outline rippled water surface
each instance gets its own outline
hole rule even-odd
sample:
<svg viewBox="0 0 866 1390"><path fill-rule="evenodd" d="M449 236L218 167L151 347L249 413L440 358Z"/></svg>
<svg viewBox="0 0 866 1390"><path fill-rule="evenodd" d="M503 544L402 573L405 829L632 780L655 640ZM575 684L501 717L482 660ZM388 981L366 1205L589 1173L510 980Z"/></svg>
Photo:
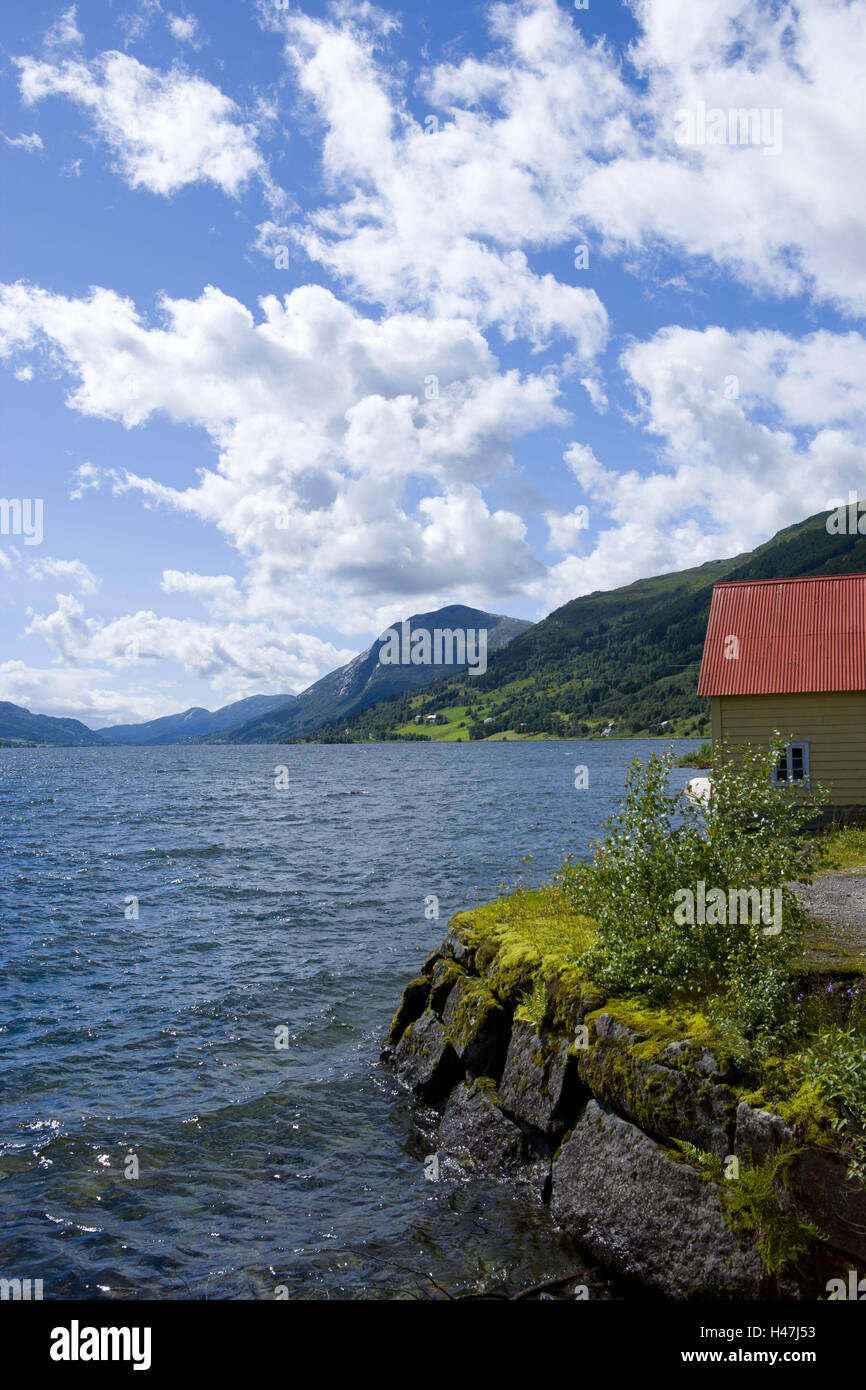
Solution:
<svg viewBox="0 0 866 1390"><path fill-rule="evenodd" d="M431 1279L450 1291L530 1285L579 1266L579 1255L540 1210L492 1184L445 1185L424 1179L425 1140L410 1123L407 1102L377 1054L403 985L442 936L450 913L496 896L500 884L541 882L598 834L622 787L629 759L659 744L608 742L0 750L0 947L0 1275L43 1279L45 1297L272 1298L279 1286L292 1297L441 1297ZM610 1296L611 1286L592 1270L586 1277L592 1296ZM572 771L579 762L589 767L590 788L575 791ZM425 896L440 898L440 921L424 919ZM289 767L288 789L275 788L275 767ZM138 1157L138 1179L123 1176L129 1153ZM275 1048L275 1029L288 1028L289 1046Z"/></svg>

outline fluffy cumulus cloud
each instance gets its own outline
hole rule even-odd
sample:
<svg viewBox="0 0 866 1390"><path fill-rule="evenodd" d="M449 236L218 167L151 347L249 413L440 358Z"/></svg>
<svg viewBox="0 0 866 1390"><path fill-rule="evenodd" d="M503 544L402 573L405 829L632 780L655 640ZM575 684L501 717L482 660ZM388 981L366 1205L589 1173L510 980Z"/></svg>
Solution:
<svg viewBox="0 0 866 1390"><path fill-rule="evenodd" d="M271 623L221 623L161 617L151 611L142 611L108 622L88 616L82 602L70 594L57 594L55 610L47 614L32 614L26 635L42 637L65 667L109 668L119 671L139 671L150 662L164 661L177 664L192 676L209 681L214 691L228 691L233 697L257 692L263 688L278 690L301 690L320 674L348 660L353 652L305 634L296 634Z"/></svg>
<svg viewBox="0 0 866 1390"><path fill-rule="evenodd" d="M565 459L588 499L593 516L605 519L592 550L584 555L568 555L534 590L552 603L596 587L609 588L646 574L685 567L751 549L781 527L829 508L853 491L863 495L863 452L866 445L866 340L860 333L816 332L799 339L770 329L734 332L715 327L699 330L671 327L624 351L621 363L636 397L636 420L658 443L660 468L644 473L604 465L586 445L572 444Z"/></svg>
<svg viewBox="0 0 866 1390"><path fill-rule="evenodd" d="M565 284L533 271L526 252L576 242L639 258L660 248L721 267L748 284L780 294L809 293L853 313L866 308L866 273L861 252L866 212L866 181L853 177L862 149L861 59L864 4L814 0L807 6L746 0L710 0L684 7L680 0L631 0L641 33L628 58L642 85L623 80L620 57L608 46L583 39L579 17L553 0L519 0L490 8L493 45L486 57L433 67L422 82L430 115L412 115L382 56L382 37L373 19L328 21L291 13L283 19L288 57L324 128L322 157L335 197L296 232L306 251L368 297L390 304L421 302L439 311L465 313L538 343L564 332L590 355L606 333L606 312L579 274ZM725 113L725 134L714 144L712 112Z"/></svg>
<svg viewBox="0 0 866 1390"><path fill-rule="evenodd" d="M251 565L248 610L257 617L270 608L346 618L344 584L364 606L374 594L431 596L459 585L510 592L539 567L524 543L521 518L488 509L481 490L510 467L512 436L564 418L556 403L557 383L546 376L501 372L481 334L464 320L428 319L406 313L374 320L360 315L319 286L302 287L284 298L265 297L258 319L236 299L210 287L197 300L163 300L159 325L147 325L131 302L103 289L81 301L18 284L0 292L0 351L16 356L43 346L77 381L68 403L82 413L137 427L158 413L206 430L220 454L217 468L204 470L196 487L179 490L161 479L115 472L115 487L138 491L145 500L193 513L221 529ZM428 493L414 508L406 499L414 484Z"/></svg>
<svg viewBox="0 0 866 1390"><path fill-rule="evenodd" d="M866 181L851 176L862 161L862 39L866 14L861 0L811 0L808 5L762 0L711 0L685 7L676 0L633 0L643 30L632 57L648 84L648 108L654 123L652 149L597 170L585 189L586 202L596 204L595 222L613 241L638 247L654 236L692 257L706 257L750 284L780 294L807 292L854 315L866 309L866 272L862 251L866 206ZM748 122L753 142L731 143L731 132L740 128L730 112L761 113L764 133L757 138L753 116ZM712 121L704 144L700 141L702 113L723 112L727 118L724 142L713 143Z"/></svg>
<svg viewBox="0 0 866 1390"><path fill-rule="evenodd" d="M179 700L167 693L143 692L138 688L119 690L112 685L103 667L54 667L48 672L19 660L0 661L0 700L8 701L39 713L59 717L69 717L71 711L89 727L94 728L124 722L141 722L177 712Z"/></svg>
<svg viewBox="0 0 866 1390"><path fill-rule="evenodd" d="M36 580L49 579L72 585L84 594L94 595L98 590L102 581L81 560L63 560L45 556L29 564L27 570L29 577Z"/></svg>
<svg viewBox="0 0 866 1390"><path fill-rule="evenodd" d="M235 197L254 174L267 179L264 162L257 146L257 129L243 120L237 105L213 84L178 65L163 73L148 67L127 53L106 52L87 62L79 53L80 34L74 29L75 41L68 31L50 41L45 57L22 56L15 59L20 73L20 93L25 104L31 106L49 97L64 97L86 112L111 153L118 173L131 188L143 188L160 195L170 195L186 185L201 181L211 182L227 194ZM74 9L66 17L74 27Z"/></svg>
<svg viewBox="0 0 866 1390"><path fill-rule="evenodd" d="M169 480L110 469L114 489L198 517L220 530L246 563L243 585L226 575L208 576L172 569L163 574L163 592L199 601L226 626L146 613L105 625L86 615L79 599L61 595L56 612L32 618L28 634L43 637L65 661L119 661L130 642L137 660L158 654L215 683L230 681L234 693L268 683L297 690L332 666L343 651L295 632L299 624L328 623L363 637L410 606L420 611L460 591L481 601L491 593L514 593L544 571L526 541L526 526L517 514L488 504L484 489L510 467L513 436L563 419L553 378L501 371L482 335L468 322L398 314L374 320L358 313L318 286L263 300L259 315L212 287L195 300L163 300L156 323L148 324L130 302L105 289L75 300L22 284L0 292L0 351L17 360L42 353L74 378L68 404L82 413L136 427L158 415L206 430L219 459L192 487L177 489ZM72 496L79 498L101 478L94 464L77 468Z"/></svg>
<svg viewBox="0 0 866 1390"><path fill-rule="evenodd" d="M188 14L180 15L169 13L166 18L170 33L174 39L180 43L186 43L195 48L201 47L202 39L198 21L196 17Z"/></svg>
<svg viewBox="0 0 866 1390"><path fill-rule="evenodd" d="M430 314L465 317L483 326L494 325L508 338L527 338L537 347L562 334L574 343L580 358L590 359L605 345L608 317L595 291L580 284L577 271L572 284L532 270L526 250L555 245L574 232L575 150L584 165L619 141L617 111L623 100L620 83L606 60L589 49L568 19L553 6L543 6L541 29L532 15L517 15L513 37L505 32L511 22L497 9L495 23L508 52L495 67L470 66L428 74L430 115L414 120L385 68L376 62L376 44L392 19L368 8L360 8L361 20L324 21L293 13L285 17L286 51L301 90L324 126L322 153L325 174L336 191L346 194L314 213L295 233L307 254L327 266L357 292L390 308L421 307ZM492 100L499 108L496 117L476 107Z"/></svg>

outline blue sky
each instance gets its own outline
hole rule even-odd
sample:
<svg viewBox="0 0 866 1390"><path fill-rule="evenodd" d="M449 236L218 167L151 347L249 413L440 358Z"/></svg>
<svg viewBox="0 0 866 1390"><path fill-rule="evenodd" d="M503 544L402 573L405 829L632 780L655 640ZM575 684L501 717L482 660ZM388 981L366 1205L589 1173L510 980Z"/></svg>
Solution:
<svg viewBox="0 0 866 1390"><path fill-rule="evenodd" d="M586 9L554 0L397 6L84 0L73 6L6 0L0 51L0 157L5 191L0 316L3 500L42 499L42 537L17 533L12 509L0 541L0 698L98 726L261 693L301 690L403 616L455 601L536 619L574 596L745 550L862 486L866 386L862 47L864 0L812 0L807 8L733 0L591 0Z"/></svg>

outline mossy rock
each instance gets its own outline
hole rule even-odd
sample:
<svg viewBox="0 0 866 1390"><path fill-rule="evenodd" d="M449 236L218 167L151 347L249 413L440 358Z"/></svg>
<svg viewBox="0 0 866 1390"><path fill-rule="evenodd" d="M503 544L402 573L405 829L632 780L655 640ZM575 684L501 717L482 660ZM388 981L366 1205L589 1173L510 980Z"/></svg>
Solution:
<svg viewBox="0 0 866 1390"><path fill-rule="evenodd" d="M606 1010L590 1018L595 1030L595 1043L587 1049L577 1050L577 1074L593 1095L635 1123L656 1139L665 1142L681 1138L721 1158L732 1151L738 1096L730 1087L710 1080L692 1071L665 1064L663 1059L671 1044L665 1035L651 1037L633 1030Z"/></svg>
<svg viewBox="0 0 866 1390"><path fill-rule="evenodd" d="M554 1146L560 1139L566 1127L575 1117L582 1091L577 1073L576 1058L567 1038L560 1034L538 1033L531 1024L516 1021L513 1028L499 1090L500 1102L508 1113L539 1132Z"/></svg>
<svg viewBox="0 0 866 1390"><path fill-rule="evenodd" d="M426 1007L430 993L430 980L421 975L409 982L403 993L400 1004L394 1016L385 1044L385 1053L391 1052L403 1035L407 1027L420 1017Z"/></svg>
<svg viewBox="0 0 866 1390"><path fill-rule="evenodd" d="M450 1095L439 1129L437 1153L446 1176L450 1165L456 1165L463 1174L487 1177L531 1188L538 1198L542 1195L549 1173L549 1162L537 1153L524 1132L503 1113L496 1089L488 1077L461 1082Z"/></svg>
<svg viewBox="0 0 866 1390"><path fill-rule="evenodd" d="M474 1075L487 1075L498 1079L503 1065L510 1031L511 1015L482 982L473 977L464 975L456 981L447 998L442 1017L446 1037L464 1067Z"/></svg>
<svg viewBox="0 0 866 1390"><path fill-rule="evenodd" d="M406 1028L393 1054L393 1061L398 1077L424 1103L435 1104L446 1096L461 1077L463 1068L455 1050L447 1037L442 1024L428 1008L420 1017Z"/></svg>
<svg viewBox="0 0 866 1390"><path fill-rule="evenodd" d="M446 1001L451 990L459 978L465 978L466 971L452 959L444 957L438 960L430 976L430 984L429 1001L431 1009L441 1019Z"/></svg>

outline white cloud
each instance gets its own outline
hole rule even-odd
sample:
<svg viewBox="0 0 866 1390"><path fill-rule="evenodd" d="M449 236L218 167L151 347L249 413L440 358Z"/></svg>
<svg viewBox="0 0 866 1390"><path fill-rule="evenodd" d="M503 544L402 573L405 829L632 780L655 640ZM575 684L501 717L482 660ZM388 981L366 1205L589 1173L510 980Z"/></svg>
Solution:
<svg viewBox="0 0 866 1390"><path fill-rule="evenodd" d="M587 529L589 520L587 508L579 507L566 514L551 512L544 513L548 528L548 548L566 554L583 547L581 533Z"/></svg>
<svg viewBox="0 0 866 1390"><path fill-rule="evenodd" d="M287 54L296 70L300 87L324 125L323 164L331 189L344 197L315 213L294 233L306 252L345 280L359 294L395 310L411 306L444 317L460 316L482 325L496 325L507 338L524 337L539 347L560 334L574 340L579 357L589 360L604 347L608 318L594 290L580 283L580 271L570 284L532 270L526 252L556 244L574 233L575 151L591 140L597 152L608 151L620 88L606 58L595 54L555 6L544 6L550 32L541 50L514 42L498 64L437 70L429 80L431 117L413 120L395 83L376 57L383 17L342 10L334 24L292 12L285 20ZM494 118L476 109L476 101L492 94L504 113Z"/></svg>
<svg viewBox="0 0 866 1390"><path fill-rule="evenodd" d="M128 47L132 44L138 42L148 31L162 10L160 0L136 0L136 4L130 9L118 15L118 21L124 33L124 46Z"/></svg>
<svg viewBox="0 0 866 1390"><path fill-rule="evenodd" d="M385 64L381 32L346 9L331 23L292 12L283 21L289 59L324 128L323 161L330 198L296 233L305 250L359 293L393 308L421 304L433 312L464 315L540 344L559 332L573 337L586 358L603 346L607 318L580 269L568 284L535 273L529 259L539 249L587 244L591 267L599 253L629 255L638 274L653 274L651 255L660 247L701 264L709 261L752 287L782 295L808 293L854 314L866 309L866 277L862 249L866 218L866 181L853 175L862 162L861 53L866 11L863 0L810 0L809 6L755 4L753 0L707 0L683 15L682 0L633 0L642 33L629 55L645 85L624 82L615 50L582 38L580 16L551 0L518 0L489 9L494 44L484 58L440 65L421 76L430 116L412 116L407 96ZM687 148L676 144L677 112L706 107L781 111L782 152L767 157L760 148L709 144Z"/></svg>
<svg viewBox="0 0 866 1390"><path fill-rule="evenodd" d="M101 288L79 301L20 284L0 292L0 351L16 358L44 343L77 381L67 403L82 413L138 426L157 414L206 429L219 452L218 470L203 469L198 485L180 490L161 480L116 471L115 487L201 517L219 528L248 561L245 617L286 616L367 627L372 596L384 604L402 595L418 602L468 586L473 592L514 593L541 569L526 543L521 518L486 506L482 490L510 469L512 438L544 424L563 422L554 379L501 371L481 334L465 321L395 315L375 320L362 317L321 287L308 286L262 301L259 321L238 301L210 287L196 300L163 300L160 326L147 327L129 301Z"/></svg>
<svg viewBox="0 0 866 1390"><path fill-rule="evenodd" d="M276 261L282 252L281 259L286 263L281 267L287 269L289 257L288 253L292 235L290 227L267 219L256 227L257 235L252 247L268 258Z"/></svg>
<svg viewBox="0 0 866 1390"><path fill-rule="evenodd" d="M628 583L641 576L688 567L749 550L780 529L829 508L832 499L866 492L866 339L859 334L819 331L800 339L772 330L732 332L715 326L700 331L674 326L626 349L620 360L640 404L636 422L659 441L659 468L647 474L603 465L587 445L573 444L564 457L589 502L594 524L601 515L613 524L599 529L590 553L566 558L533 591L544 603L554 605L582 593Z"/></svg>
<svg viewBox="0 0 866 1390"><path fill-rule="evenodd" d="M635 6L644 31L631 56L648 84L646 115L654 123L652 143L635 155L599 167L581 188L581 207L612 245L643 249L659 241L693 258L707 258L750 285L779 294L809 293L854 314L866 309L866 269L862 254L866 207L866 181L852 176L862 161L861 53L866 11L863 1L811 0L806 6L753 4L751 0L714 0L685 8L676 0L643 0ZM677 148L672 144L678 110L696 111L700 101L710 108L781 111L782 149L777 156L765 156L760 149L724 144Z"/></svg>
<svg viewBox="0 0 866 1390"><path fill-rule="evenodd" d="M235 197L254 174L268 182L264 162L256 144L257 128L242 121L237 105L212 84L176 65L165 74L150 68L128 55L109 51L88 62L74 56L46 60L27 57L14 59L20 71L20 91L25 104L32 105L50 96L64 96L89 113L97 131L112 152L117 171L131 188L142 188L166 196L191 183L208 181Z"/></svg>
<svg viewBox="0 0 866 1390"><path fill-rule="evenodd" d="M30 666L18 660L0 662L0 700L11 702L37 713L57 717L76 717L92 729L118 723L140 722L174 713L181 707L181 698L117 689L108 684L105 671L97 668L43 669Z"/></svg>
<svg viewBox="0 0 866 1390"><path fill-rule="evenodd" d="M73 584L82 594L96 594L101 584L101 579L93 573L85 563L79 560L62 560L49 557L44 557L29 564L27 571L30 578L38 580L50 578Z"/></svg>
<svg viewBox="0 0 866 1390"><path fill-rule="evenodd" d="M329 670L346 662L354 653L313 636L291 632L286 626L262 623L219 623L161 617L151 611L139 611L108 622L87 616L82 603L71 594L56 595L57 608L49 614L32 614L25 635L41 637L54 651L58 660L68 667L107 667L122 671L141 670L141 665L159 661L175 663L191 676L209 681L213 690L252 693L263 689L299 691Z"/></svg>
<svg viewBox="0 0 866 1390"><path fill-rule="evenodd" d="M92 462L85 462L77 467L73 472L72 477L73 486L69 494L70 500L80 500L88 490L99 490L101 483L101 472Z"/></svg>
<svg viewBox="0 0 866 1390"><path fill-rule="evenodd" d="M29 152L41 151L44 148L42 138L36 133L24 134L14 138L3 134L3 139L7 146L14 148L19 148Z"/></svg>
<svg viewBox="0 0 866 1390"><path fill-rule="evenodd" d="M237 612L243 601L234 577L226 575L209 576L175 570L165 570L163 574L161 586L163 592L187 594L199 600L216 616L230 616Z"/></svg>
<svg viewBox="0 0 866 1390"><path fill-rule="evenodd" d="M192 15L177 15L169 13L166 17L169 29L174 39L179 42L189 44L195 48L201 47L202 39L197 18Z"/></svg>
<svg viewBox="0 0 866 1390"><path fill-rule="evenodd" d="M46 52L53 54L60 54L67 53L71 49L78 49L83 43L83 37L77 26L77 5L72 5L62 12L45 36L44 45Z"/></svg>

